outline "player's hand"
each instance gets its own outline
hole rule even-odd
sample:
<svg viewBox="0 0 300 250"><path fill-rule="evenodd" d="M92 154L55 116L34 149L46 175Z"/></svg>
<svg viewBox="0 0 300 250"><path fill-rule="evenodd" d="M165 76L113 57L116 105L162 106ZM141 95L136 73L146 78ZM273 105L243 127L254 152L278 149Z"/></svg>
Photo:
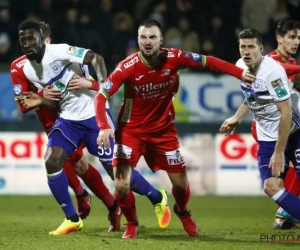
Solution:
<svg viewBox="0 0 300 250"><path fill-rule="evenodd" d="M60 101L62 94L60 90L56 88L54 88L51 86L46 86L43 93L43 97L49 100L58 101Z"/></svg>
<svg viewBox="0 0 300 250"><path fill-rule="evenodd" d="M67 89L70 90L89 89L92 87L92 82L86 79L85 77L75 74L75 76L76 78L69 81Z"/></svg>
<svg viewBox="0 0 300 250"><path fill-rule="evenodd" d="M20 99L20 103L23 107L27 109L34 108L42 104L42 99L37 93L31 92L23 92L24 98Z"/></svg>
<svg viewBox="0 0 300 250"><path fill-rule="evenodd" d="M250 73L249 69L244 69L243 73L242 74L241 80L248 86L250 87L252 86L252 82L256 81L255 80L255 76L251 73Z"/></svg>
<svg viewBox="0 0 300 250"><path fill-rule="evenodd" d="M235 129L241 122L241 121L237 119L237 118L233 116L234 117L231 117L225 120L221 126L219 130L219 132L226 135L230 135L234 133Z"/></svg>
<svg viewBox="0 0 300 250"><path fill-rule="evenodd" d="M284 172L285 166L285 161L284 152L277 153L276 151L275 151L272 156L270 160L269 167L270 168L272 168L272 175L277 178L278 176L279 178L280 174Z"/></svg>
<svg viewBox="0 0 300 250"><path fill-rule="evenodd" d="M100 130L97 140L97 143L100 147L105 148L109 148L110 146L110 137L114 138L114 133L112 129L107 129L103 130Z"/></svg>

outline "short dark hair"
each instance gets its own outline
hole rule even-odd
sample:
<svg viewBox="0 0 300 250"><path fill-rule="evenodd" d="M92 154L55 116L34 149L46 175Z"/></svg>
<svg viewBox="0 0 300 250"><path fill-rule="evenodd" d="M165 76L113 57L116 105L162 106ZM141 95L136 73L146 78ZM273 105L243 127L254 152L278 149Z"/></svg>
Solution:
<svg viewBox="0 0 300 250"><path fill-rule="evenodd" d="M42 37L45 38L51 38L51 29L49 24L45 22L41 22L43 21L39 22L41 31L42 31Z"/></svg>
<svg viewBox="0 0 300 250"><path fill-rule="evenodd" d="M149 28L155 26L159 29L161 34L162 34L162 26L159 21L158 21L154 19L146 19L144 20L140 23L139 28L142 26L147 27L145 28Z"/></svg>
<svg viewBox="0 0 300 250"><path fill-rule="evenodd" d="M288 32L293 30L295 31L299 29L300 31L300 23L298 21L290 20L292 19L287 19L279 22L276 28L276 35L282 36L282 37L286 35Z"/></svg>
<svg viewBox="0 0 300 250"><path fill-rule="evenodd" d="M257 43L260 45L262 45L262 34L257 30L253 28L247 28L249 29L245 29L241 31L238 35L238 39L252 39L256 38L257 39Z"/></svg>
<svg viewBox="0 0 300 250"><path fill-rule="evenodd" d="M23 21L19 24L18 28L19 32L21 30L33 29L41 34L41 30L40 23L36 21L30 20L27 20Z"/></svg>

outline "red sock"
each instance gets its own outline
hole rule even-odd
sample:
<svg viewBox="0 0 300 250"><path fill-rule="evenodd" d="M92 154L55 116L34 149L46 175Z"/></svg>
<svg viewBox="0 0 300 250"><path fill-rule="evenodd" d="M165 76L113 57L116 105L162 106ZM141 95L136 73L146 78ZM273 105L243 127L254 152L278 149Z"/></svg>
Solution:
<svg viewBox="0 0 300 250"><path fill-rule="evenodd" d="M115 201L114 197L111 195L107 187L106 187L100 174L93 166L89 164L88 170L86 172L83 176L81 176L82 179L89 188L105 205L108 208L112 207Z"/></svg>
<svg viewBox="0 0 300 250"><path fill-rule="evenodd" d="M73 190L76 196L77 195L81 195L84 191L76 174L75 171L71 165L68 161L66 161L63 167L63 170L67 177L69 185Z"/></svg>
<svg viewBox="0 0 300 250"><path fill-rule="evenodd" d="M288 189L286 190L289 192L293 194L298 197L300 193L300 183L298 179L297 173L294 170L294 177Z"/></svg>
<svg viewBox="0 0 300 250"><path fill-rule="evenodd" d="M130 190L128 194L124 197L120 197L115 190L115 197L128 223L137 223L138 221L135 205L135 198L133 192Z"/></svg>
<svg viewBox="0 0 300 250"><path fill-rule="evenodd" d="M183 191L177 191L176 189L172 188L172 193L175 199L177 208L180 211L185 211L187 210L187 206L190 196L190 189L189 184L187 188L187 189Z"/></svg>
<svg viewBox="0 0 300 250"><path fill-rule="evenodd" d="M289 170L288 170L284 180L284 188L287 190L289 190L290 187L293 181L293 180L296 175L296 173L293 167L289 167Z"/></svg>

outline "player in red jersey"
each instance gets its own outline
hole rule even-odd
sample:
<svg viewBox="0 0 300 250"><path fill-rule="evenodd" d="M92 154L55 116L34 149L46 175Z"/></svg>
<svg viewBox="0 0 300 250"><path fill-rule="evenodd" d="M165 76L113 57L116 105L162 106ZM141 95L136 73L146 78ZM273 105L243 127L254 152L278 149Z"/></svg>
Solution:
<svg viewBox="0 0 300 250"><path fill-rule="evenodd" d="M104 184L101 176L97 170L92 165L88 164L83 155L84 144L81 144L70 156L68 161L65 164L63 168L68 179L69 185L75 192L77 199L78 215L83 219L89 215L91 198L87 191L83 189L75 173L74 168L76 172L95 195L108 207L109 211L114 211L109 213L109 217L111 224L108 231L113 231L120 228L120 210L117 203ZM22 93L30 91L37 92L35 86L28 81L23 71L23 67L26 60L27 60L25 55L15 60L11 65L11 77L14 87L15 99L17 100L22 97ZM48 135L51 127L55 122L58 116L57 109L49 109L41 106L35 109L39 119ZM97 81L90 82L84 78L78 78L69 85L74 87L72 88L85 87L91 85L91 89L97 91L99 87ZM50 36L51 32L49 26L44 23L40 23L44 41L48 45L51 41ZM19 109L24 113L26 113L32 109L24 109L21 104L18 102ZM45 93L42 91L37 93L41 96L46 93L47 89L45 89Z"/></svg>
<svg viewBox="0 0 300 250"><path fill-rule="evenodd" d="M277 49L269 53L268 56L279 62L283 64L297 65L297 62L292 56L296 54L300 41L300 23L289 19L279 22L276 29L276 37L278 45ZM300 184L298 178L294 169L295 168L291 166L284 181L284 187L291 193L297 196L300 196ZM294 224L287 220L285 211L280 208L277 210L275 222L273 223L273 227L279 229L290 229ZM300 78L299 74L291 74L291 75L287 72L290 82L293 88L299 92L300 92ZM253 137L257 142L256 125L255 120L254 122L253 120L251 129Z"/></svg>
<svg viewBox="0 0 300 250"><path fill-rule="evenodd" d="M146 162L153 172L161 169L167 172L173 186L172 192L175 198L174 212L182 222L184 230L191 236L198 236L198 227L187 207L190 196L190 190L186 172L186 165L180 150L176 128L174 124L175 113L172 101L178 89L179 83L178 71L182 68L197 68L204 67L233 75L238 78L243 78L250 82L254 81L254 76L231 64L214 57L210 57L180 50L160 48L163 42L161 26L159 22L151 19L143 21L138 30L138 39L140 52L134 54L122 61L108 79L94 101L95 105L97 124L101 128L97 141L98 145L109 148L109 137L114 135L103 112L105 108L105 103L124 83L125 91L124 101L119 114L117 128L115 135L114 157L113 162L116 189L115 196L127 221L126 228L122 238L136 238L138 233L138 220L135 207L135 199L129 185L133 169L136 165L141 155L144 155Z"/></svg>

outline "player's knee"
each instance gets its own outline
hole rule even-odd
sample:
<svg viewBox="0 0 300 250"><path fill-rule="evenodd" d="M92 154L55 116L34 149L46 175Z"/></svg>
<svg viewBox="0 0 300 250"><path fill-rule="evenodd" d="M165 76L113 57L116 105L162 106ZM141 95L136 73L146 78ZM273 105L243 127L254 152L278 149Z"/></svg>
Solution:
<svg viewBox="0 0 300 250"><path fill-rule="evenodd" d="M117 192L119 196L124 197L129 193L130 185L130 183L123 180L116 180L115 183L115 187Z"/></svg>
<svg viewBox="0 0 300 250"><path fill-rule="evenodd" d="M50 148L46 151L45 158L45 163L48 175L49 174L56 173L62 169L65 162L67 158L66 154L64 150L60 148L58 149L54 149Z"/></svg>
<svg viewBox="0 0 300 250"><path fill-rule="evenodd" d="M277 183L277 179L272 177L273 178L269 178L264 181L264 192L270 197L271 197L277 193L281 188L278 182Z"/></svg>
<svg viewBox="0 0 300 250"><path fill-rule="evenodd" d="M88 164L84 157L80 157L82 158L74 164L73 163L73 167L75 171L78 176L83 176L86 172L88 169Z"/></svg>
<svg viewBox="0 0 300 250"><path fill-rule="evenodd" d="M170 179L172 183L173 187L176 191L181 191L186 190L189 184L188 181L187 177L185 172L181 172L183 173L168 173Z"/></svg>

